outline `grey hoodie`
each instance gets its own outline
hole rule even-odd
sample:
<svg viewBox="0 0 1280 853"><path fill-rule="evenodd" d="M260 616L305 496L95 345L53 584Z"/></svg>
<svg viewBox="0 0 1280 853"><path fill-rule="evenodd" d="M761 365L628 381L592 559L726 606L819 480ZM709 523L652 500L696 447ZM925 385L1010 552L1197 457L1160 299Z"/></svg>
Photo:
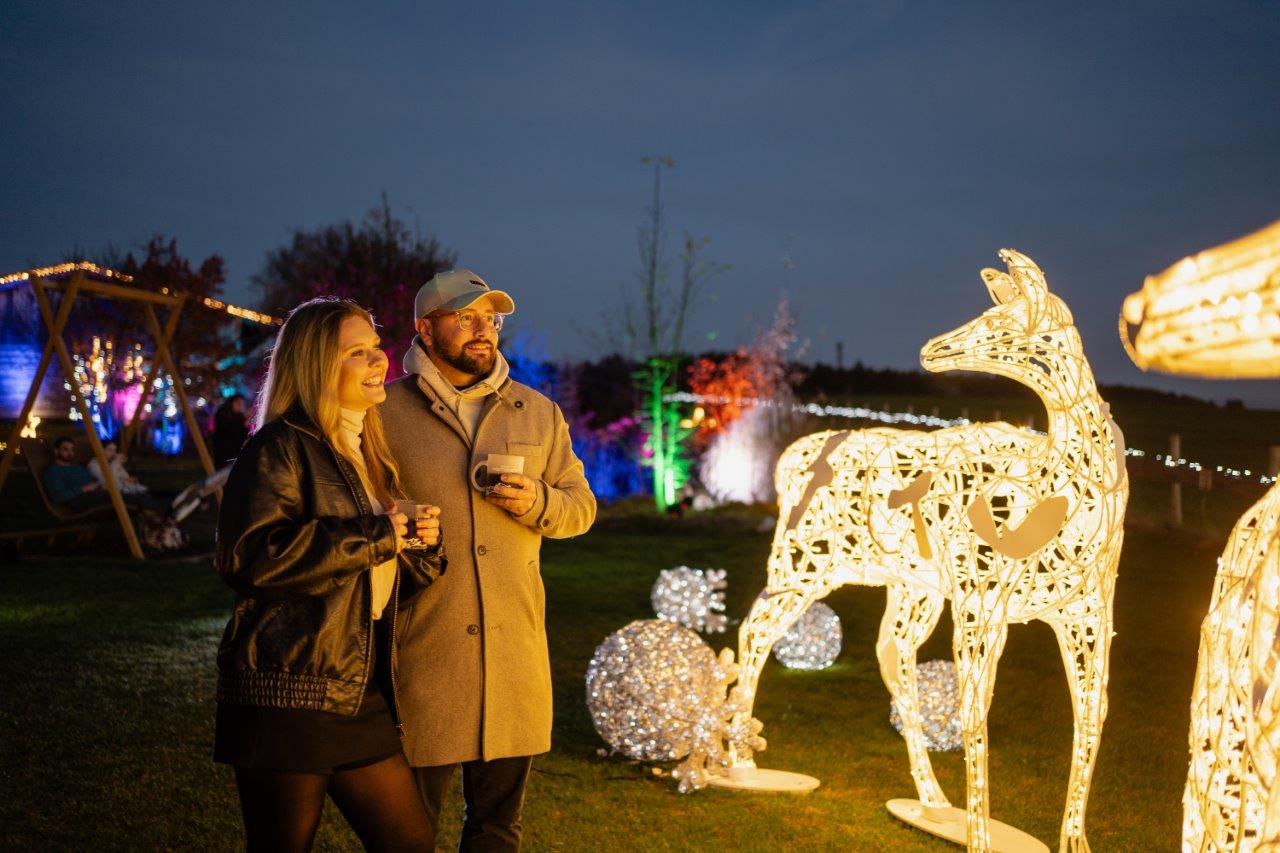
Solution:
<svg viewBox="0 0 1280 853"><path fill-rule="evenodd" d="M455 387L443 377L424 349L420 337L415 336L403 360L403 367L406 373L417 376L419 385L426 391L434 391L441 401L445 403L469 436L474 440L476 430L483 408L485 398L496 393L509 376L509 365L502 353L496 350L494 367L487 376L471 386L461 389Z"/></svg>

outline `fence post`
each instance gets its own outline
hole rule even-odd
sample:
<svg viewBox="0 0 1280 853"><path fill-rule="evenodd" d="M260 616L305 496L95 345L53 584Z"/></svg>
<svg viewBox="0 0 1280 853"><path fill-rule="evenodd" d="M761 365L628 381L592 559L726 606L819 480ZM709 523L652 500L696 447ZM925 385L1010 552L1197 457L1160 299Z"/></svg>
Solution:
<svg viewBox="0 0 1280 853"><path fill-rule="evenodd" d="M1177 475L1176 468L1174 474L1175 480L1171 489L1171 504L1172 522L1175 527L1181 527L1183 523L1183 512L1181 483L1176 480ZM1169 439L1169 448L1170 458L1175 462L1182 458L1181 451L1181 442L1179 434L1170 434Z"/></svg>

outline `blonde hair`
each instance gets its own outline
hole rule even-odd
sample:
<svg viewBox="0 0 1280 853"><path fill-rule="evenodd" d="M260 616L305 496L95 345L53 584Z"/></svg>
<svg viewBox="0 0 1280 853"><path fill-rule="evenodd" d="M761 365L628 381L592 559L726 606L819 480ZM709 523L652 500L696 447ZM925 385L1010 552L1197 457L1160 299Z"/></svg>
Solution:
<svg viewBox="0 0 1280 853"><path fill-rule="evenodd" d="M376 328L373 317L366 309L349 300L321 297L304 302L292 311L279 331L269 357L267 376L255 404L255 423L258 428L292 410L301 410L317 425L334 450L367 471L370 488L384 505L388 505L401 490L398 470L388 448L377 407L370 408L365 417L361 440L362 460L352 459L340 437L341 421L338 388L340 373L340 331L343 321L350 317L360 317Z"/></svg>

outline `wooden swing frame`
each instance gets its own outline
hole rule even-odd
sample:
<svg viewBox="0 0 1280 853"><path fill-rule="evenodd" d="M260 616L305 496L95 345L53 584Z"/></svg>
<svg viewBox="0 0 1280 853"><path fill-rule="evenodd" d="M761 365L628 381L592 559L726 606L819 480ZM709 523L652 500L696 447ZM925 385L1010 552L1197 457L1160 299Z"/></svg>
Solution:
<svg viewBox="0 0 1280 853"><path fill-rule="evenodd" d="M32 270L29 281L37 301L48 338L23 407L11 430L0 466L0 487L2 491L18 451L20 435L36 402L50 362L56 353L67 382L74 382L75 370L63 333L77 297L86 296L142 305L146 327L155 341L155 357L143 372L141 393L132 417L122 432L120 443L122 448L128 447L139 429L159 369L163 368L173 380L173 388L188 431L206 474L214 473L213 462L191 407L170 345L187 299L187 294L167 294L132 288L90 278L85 270L79 269L64 281L45 278ZM74 386L71 395L93 454L100 466L105 485L131 553L136 559L145 559L141 543L92 421L87 401ZM62 300L55 315L49 292L62 293ZM157 306L167 307L169 312L162 327L156 310Z"/></svg>

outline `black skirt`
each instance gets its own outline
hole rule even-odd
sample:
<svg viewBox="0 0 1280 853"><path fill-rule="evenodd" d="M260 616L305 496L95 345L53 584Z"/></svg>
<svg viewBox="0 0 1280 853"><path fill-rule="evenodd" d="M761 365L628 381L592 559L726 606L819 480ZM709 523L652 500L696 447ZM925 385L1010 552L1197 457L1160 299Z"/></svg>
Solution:
<svg viewBox="0 0 1280 853"><path fill-rule="evenodd" d="M401 745L383 685L389 683L389 674L384 664L385 655L378 655L385 634L381 621L376 624L374 673L357 714L349 715L321 711L218 704L215 725L214 761L245 768L325 774L369 765L400 752Z"/></svg>

